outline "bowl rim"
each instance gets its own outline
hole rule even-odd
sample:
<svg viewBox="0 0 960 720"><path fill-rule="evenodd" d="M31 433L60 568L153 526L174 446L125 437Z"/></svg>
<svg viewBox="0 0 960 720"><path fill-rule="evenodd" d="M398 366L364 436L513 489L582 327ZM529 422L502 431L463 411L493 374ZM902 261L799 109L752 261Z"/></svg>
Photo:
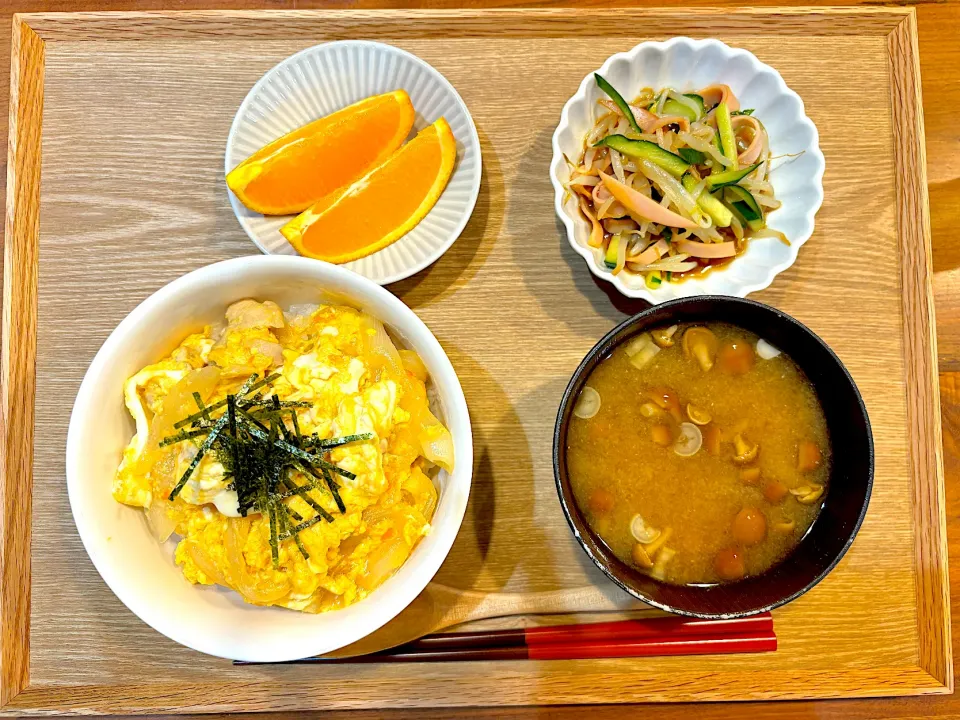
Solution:
<svg viewBox="0 0 960 720"><path fill-rule="evenodd" d="M600 68L587 74L574 93L563 106L558 124L552 136L552 157L550 165L550 177L554 190L554 208L565 229L567 240L576 253L583 258L593 276L610 284L625 297L644 299L653 304L659 304L674 299L715 296L715 294L691 292L677 298L664 299L648 289L645 284L635 288L627 287L618 276L601 270L591 252L576 241L576 219L571 217L564 207L567 192L557 174L557 170L565 165L564 154L560 144L560 135L569 127L571 110L576 103L585 102L594 74L606 75L613 64L623 58L632 64L645 48L652 47L663 53L676 45L689 44L696 50L716 46L732 57L745 56L761 72L771 73L781 93L796 99L800 105L797 120L812 130L812 142L808 150L818 162L812 178L817 200L805 210L804 217L809 219L811 231L803 237L792 238L789 261L767 267L767 275L759 282L741 285L734 297L742 298L751 293L765 289L782 273L796 262L800 249L812 236L815 229L815 220L824 200L823 184L826 162L820 146L819 134L816 126L807 114L803 100L798 93L789 87L775 68L759 60L754 53L744 48L734 47L714 38L696 39L685 36L676 36L664 41L644 41L628 50L608 56ZM685 282L693 289L698 286L699 280L692 279Z"/></svg>
<svg viewBox="0 0 960 720"><path fill-rule="evenodd" d="M247 255L203 266L172 280L141 301L114 329L100 347L86 371L71 409L65 449L65 472L68 498L75 526L88 557L105 583L119 600L145 624L176 642L199 652L228 659L264 662L283 662L337 649L369 635L400 614L428 585L448 555L461 528L472 483L473 467L472 426L462 386L449 358L432 332L413 310L386 289L367 278L338 266L301 256ZM282 654L274 652L257 656L224 650L223 644L182 632L171 612L145 601L125 582L123 569L100 554L93 541L96 529L91 518L85 517L84 480L80 424L97 412L95 386L110 359L123 352L127 337L148 314L168 305L196 284L233 272L241 273L257 266L291 269L321 285L321 275L337 276L347 285L361 286L362 290L395 309L409 321L440 361L444 384L462 429L462 437L456 439L459 463L449 478L461 484L456 490L445 525L443 538L426 558L419 574L393 588L393 602L363 627L364 631L334 647ZM387 588L380 587L344 610L357 607ZM304 634L314 639L319 633L314 630ZM320 618L329 614L312 615L300 613L310 618ZM461 460L461 448L467 452Z"/></svg>
<svg viewBox="0 0 960 720"><path fill-rule="evenodd" d="M348 47L375 48L382 52L396 54L412 62L434 77L440 87L451 96L454 102L464 114L468 129L464 154L469 151L475 152L477 160L475 169L470 178L471 184L470 195L464 203L460 218L446 240L424 259L378 280L366 278L379 285L388 285L407 278L430 266L443 256L460 236L473 215L481 187L483 162L481 145L476 125L466 104L452 83L438 70L426 61L410 52L390 44L371 40L344 39L320 43L303 49L283 59L267 70L248 91L238 108L229 128L224 153L224 177L237 165L231 166L231 157L239 128L246 122L250 106L270 79L283 68L295 64L304 56L333 47ZM236 219L250 240L264 255L277 255L282 254L268 249L242 212L244 208L235 194L224 184L230 205ZM303 257L294 250L292 254ZM402 236L396 242L404 241Z"/></svg>
<svg viewBox="0 0 960 720"><path fill-rule="evenodd" d="M595 565L613 582L632 596L648 604L671 613L703 619L726 619L750 616L778 608L806 593L822 581L840 562L854 542L867 512L872 494L875 470L875 447L871 423L861 394L849 371L833 350L813 331L794 317L774 307L749 299L718 295L702 295L672 299L650 307L624 320L604 335L586 354L573 373L562 395L554 427L552 455L555 485L564 515L579 545ZM820 345L843 375L853 393L858 411L864 420L867 444L867 470L865 498L847 539L840 550L821 572L801 588L778 600L752 610L716 613L695 611L677 607L652 599L629 586L592 551L573 518L572 506L576 504L576 500L566 494L560 468L561 441L565 438L564 420L572 411L573 391L595 357L623 341L613 341L623 331L642 323L655 313L673 310L677 306L702 302L746 306L769 313L792 328L791 332L799 332ZM737 322L727 321L735 326Z"/></svg>

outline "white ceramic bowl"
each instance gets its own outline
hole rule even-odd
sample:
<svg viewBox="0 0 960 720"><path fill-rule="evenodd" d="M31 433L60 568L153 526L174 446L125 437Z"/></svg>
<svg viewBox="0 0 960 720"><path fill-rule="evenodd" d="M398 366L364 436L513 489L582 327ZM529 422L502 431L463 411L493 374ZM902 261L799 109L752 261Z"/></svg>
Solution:
<svg viewBox="0 0 960 720"><path fill-rule="evenodd" d="M69 498L81 539L98 572L123 603L150 626L179 643L212 655L248 661L284 661L332 651L366 636L393 618L423 590L446 556L462 523L472 477L472 436L467 408L459 381L443 349L422 321L396 297L372 282L342 268L306 258L252 256L220 262L189 273L154 293L127 316L106 340L89 367L76 399L68 431L66 469ZM187 333L222 319L227 304L246 297L272 299L282 306L327 300L349 304L379 317L409 347L417 351L429 371L437 397L438 411L453 435L455 446L455 471L439 474L440 495L431 533L421 541L399 571L365 599L345 609L316 615L248 605L234 592L221 587L190 585L174 562L175 537L160 545L148 530L143 512L117 503L111 496L111 483L122 452L135 430L124 405L122 385L134 372L168 354Z"/></svg>
<svg viewBox="0 0 960 720"><path fill-rule="evenodd" d="M555 191L555 209L565 226L571 247L584 258L593 275L612 283L622 294L656 303L680 297L715 294L742 297L767 287L777 275L795 262L800 247L810 238L814 228L814 218L823 201L822 179L825 165L815 125L805 115L802 99L788 88L777 71L757 59L752 53L714 40L696 40L680 37L663 42L644 42L629 51L613 55L597 71L629 100L645 87L690 91L718 83L728 84L744 108L751 108L767 129L773 156L802 153L799 157L774 160L771 180L783 207L767 215L768 226L784 232L791 241L790 247L773 238L750 241L747 251L722 270L709 273L704 278L676 283L664 283L656 290L647 289L642 278L624 273L615 276L603 264L600 250L588 247L589 223L578 212L575 199L568 197L563 185L570 177L564 154L576 161L583 149L583 140L597 118L597 100L607 96L597 87L592 71L562 110L560 122L554 134L551 176Z"/></svg>
<svg viewBox="0 0 960 720"><path fill-rule="evenodd" d="M455 89L436 69L410 53L383 43L351 40L327 43L303 50L276 65L255 84L241 104L229 132L225 156L225 174L263 146L294 129L372 95L403 89L409 94L417 115L412 135L444 116L449 124L457 142L457 160L451 179L437 203L417 226L393 244L369 256L347 263L343 266L383 285L408 277L435 262L457 239L471 216L479 192L481 173L481 155L479 138L469 111ZM250 238L263 253L297 255L297 251L278 231L292 216L264 216L248 209L227 189L234 214Z"/></svg>

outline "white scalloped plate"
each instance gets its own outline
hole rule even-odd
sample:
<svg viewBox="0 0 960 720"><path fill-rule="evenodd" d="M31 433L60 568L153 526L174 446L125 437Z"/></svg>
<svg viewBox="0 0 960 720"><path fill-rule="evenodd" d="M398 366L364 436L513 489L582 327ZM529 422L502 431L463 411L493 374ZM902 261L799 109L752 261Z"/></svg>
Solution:
<svg viewBox="0 0 960 720"><path fill-rule="evenodd" d="M592 71L562 110L560 122L553 136L551 180L555 188L555 208L565 226L570 245L584 258L593 275L612 283L623 295L645 299L654 304L675 298L714 294L742 297L767 287L778 274L793 264L800 248L813 234L815 216L823 201L822 179L825 166L815 125L805 114L802 99L787 87L779 73L745 50L733 48L717 40L695 40L681 36L664 42L644 42L627 52L612 55L597 71L628 98L636 95L642 87L671 87L685 92L720 82L729 85L744 108L753 108L768 132L773 156L802 153L799 157L783 159L773 165L770 178L782 207L767 215L768 226L784 232L791 242L790 247L773 238L751 240L745 253L721 270L715 270L704 277L677 283L665 283L656 290L647 289L641 277L621 273L615 276L603 265L599 250L587 246L590 226L578 211L575 200L568 197L563 185L570 177L563 155L578 158L586 135L594 124L598 98L606 97L596 86Z"/></svg>
<svg viewBox="0 0 960 720"><path fill-rule="evenodd" d="M481 172L481 154L478 134L464 102L450 83L435 68L408 52L381 43L353 40L332 42L308 48L284 60L265 74L252 88L238 110L229 133L225 156L225 174L264 145L300 126L372 95L403 89L409 94L416 112L413 134L444 116L449 124L457 142L457 162L447 187L428 215L410 232L384 250L342 265L382 285L403 279L434 263L457 239L471 216L479 191ZM246 234L265 254L298 254L278 230L291 216L264 216L248 209L228 190L231 205Z"/></svg>

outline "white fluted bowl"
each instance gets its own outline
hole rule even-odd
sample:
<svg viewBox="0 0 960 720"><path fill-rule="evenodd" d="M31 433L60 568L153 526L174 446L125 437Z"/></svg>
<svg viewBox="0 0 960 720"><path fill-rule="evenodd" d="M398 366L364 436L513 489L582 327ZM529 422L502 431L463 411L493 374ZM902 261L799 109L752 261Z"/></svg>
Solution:
<svg viewBox="0 0 960 720"><path fill-rule="evenodd" d="M404 50L378 42L349 40L326 43L303 50L276 65L257 82L240 105L228 135L225 157L225 174L266 144L293 130L372 95L403 89L409 94L416 113L413 134L443 117L448 121L457 143L457 160L450 181L435 206L415 228L385 249L342 265L382 285L403 279L434 263L457 239L471 216L479 192L481 172L481 154L478 134L465 104L451 84L432 66ZM293 216L265 216L246 208L228 188L229 200L241 227L263 253L294 255L298 252L278 231Z"/></svg>
<svg viewBox="0 0 960 720"><path fill-rule="evenodd" d="M237 660L279 662L330 652L359 640L388 622L417 597L440 567L458 533L466 507L472 478L473 454L470 419L459 380L442 347L417 315L391 293L357 274L320 261L299 257L265 257L259 255L232 259L198 269L159 289L130 313L108 337L88 368L76 398L69 425L66 452L67 491L79 535L95 567L116 596L147 624L177 642L204 653ZM122 399L125 379L168 353L186 335L221 320L228 304L247 297L273 300L283 307L324 301L349 304L381 319L405 345L418 353L428 371L437 401L431 405L450 430L454 442L455 462L454 472L441 471L437 477L439 496L430 534L422 539L398 571L364 599L343 609L314 615L276 607L259 607L245 603L238 594L220 586L190 585L174 561L175 537L160 545L148 528L143 512L116 502L111 495L112 480L125 447L136 430Z"/></svg>
<svg viewBox="0 0 960 720"><path fill-rule="evenodd" d="M770 179L782 207L767 214L767 226L782 231L791 241L790 247L773 238L751 240L745 253L721 270L715 270L702 278L663 284L654 291L646 287L643 277L624 273L615 276L604 266L600 250L588 246L590 223L579 213L576 202L563 188L570 175L563 154L575 160L582 152L584 139L597 118L597 100L607 96L596 86L593 71L585 77L576 94L565 104L553 140L551 178L555 191L555 206L573 249L584 258L592 274L613 284L622 294L656 303L676 298L703 295L722 295L742 297L769 286L776 276L794 263L800 249L813 233L815 216L822 203L825 160L819 148L817 128L805 114L801 97L788 88L777 71L758 60L752 53L712 39L701 40L679 37L663 42L645 42L626 52L611 56L597 72L629 99L645 87L691 91L717 83L728 84L744 108L755 108L755 115L767 128L772 156L803 154L774 161Z"/></svg>

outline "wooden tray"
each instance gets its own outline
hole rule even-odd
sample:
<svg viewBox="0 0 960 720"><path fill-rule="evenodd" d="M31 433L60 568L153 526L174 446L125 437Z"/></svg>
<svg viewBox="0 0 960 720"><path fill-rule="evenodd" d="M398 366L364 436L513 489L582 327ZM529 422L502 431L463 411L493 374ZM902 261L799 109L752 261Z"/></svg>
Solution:
<svg viewBox="0 0 960 720"><path fill-rule="evenodd" d="M843 697L951 692L953 686L929 233L915 19L912 9L834 10L584 10L425 12L239 12L48 14L17 17L14 23L9 192L4 269L0 523L0 670L4 711L144 712ZM825 338L847 364L864 395L876 435L877 469L872 505L856 543L837 570L809 594L775 613L780 651L758 656L470 664L240 667L181 648L140 622L108 590L87 558L74 529L65 490L63 452L70 405L88 363L111 329L146 295L194 267L254 250L231 214L221 173L225 138L235 110L251 85L278 60L313 43L344 38L383 39L418 54L448 76L471 109L483 141L484 181L475 214L462 237L434 267L392 287L435 331L459 372L475 422L476 483L462 532L437 581L463 590L524 593L605 583L572 539L555 496L550 457L551 432L561 390L586 349L635 306L607 297L561 236L548 175L550 140L561 107L587 72L641 41L678 35L711 36L751 49L804 98L827 160L825 199L814 236L792 268L756 297L793 314Z"/></svg>

